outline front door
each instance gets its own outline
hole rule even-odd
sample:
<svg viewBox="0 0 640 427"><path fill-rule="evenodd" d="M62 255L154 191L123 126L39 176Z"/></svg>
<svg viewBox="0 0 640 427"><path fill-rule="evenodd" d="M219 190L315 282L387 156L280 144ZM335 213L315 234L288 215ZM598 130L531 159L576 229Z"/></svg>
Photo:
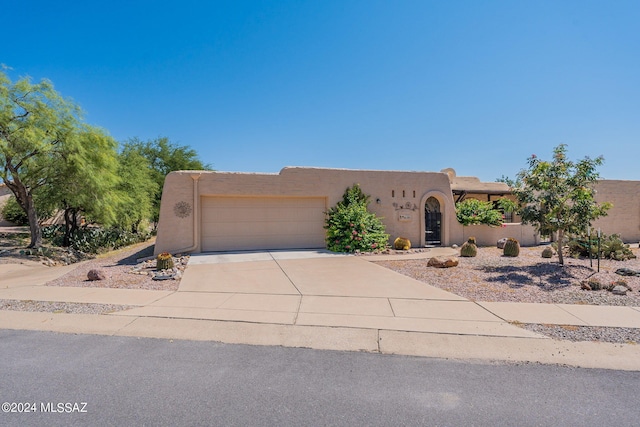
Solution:
<svg viewBox="0 0 640 427"><path fill-rule="evenodd" d="M440 209L440 203L435 197L429 197L425 204L425 244L430 245L437 246L441 245L441 233L442 215Z"/></svg>

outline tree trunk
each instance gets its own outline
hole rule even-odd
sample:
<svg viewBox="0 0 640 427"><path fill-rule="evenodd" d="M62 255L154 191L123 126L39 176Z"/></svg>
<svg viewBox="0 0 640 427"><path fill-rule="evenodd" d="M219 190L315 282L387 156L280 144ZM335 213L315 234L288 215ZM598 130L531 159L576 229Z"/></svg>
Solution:
<svg viewBox="0 0 640 427"><path fill-rule="evenodd" d="M37 248L41 247L42 243L42 235L40 225L38 220L35 206L33 202L33 198L31 194L27 194L27 207L26 212L28 217L31 237L31 241L28 248Z"/></svg>
<svg viewBox="0 0 640 427"><path fill-rule="evenodd" d="M9 181L5 180L5 184L13 193L20 207L24 210L28 217L31 239L28 248L39 248L42 244L42 235L32 194L30 192L14 174L14 181Z"/></svg>
<svg viewBox="0 0 640 427"><path fill-rule="evenodd" d="M63 240L63 246L67 247L71 245L71 238L72 236L78 228L78 209L72 208L66 208L64 213L65 225L65 232Z"/></svg>
<svg viewBox="0 0 640 427"><path fill-rule="evenodd" d="M562 253L563 246L564 234L564 230L558 230L558 238L557 242L558 250L559 263L560 265L564 265L563 252Z"/></svg>

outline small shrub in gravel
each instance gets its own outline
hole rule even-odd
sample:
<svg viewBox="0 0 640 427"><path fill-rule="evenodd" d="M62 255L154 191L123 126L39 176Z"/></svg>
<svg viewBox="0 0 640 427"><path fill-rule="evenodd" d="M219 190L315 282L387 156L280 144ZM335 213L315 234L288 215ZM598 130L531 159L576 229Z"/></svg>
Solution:
<svg viewBox="0 0 640 427"><path fill-rule="evenodd" d="M553 248L550 247L546 247L542 252L542 258L552 258L554 254L554 252Z"/></svg>
<svg viewBox="0 0 640 427"><path fill-rule="evenodd" d="M625 280L618 280L613 282L606 288L610 291L612 291L615 287L620 286L625 288L629 291L633 290L632 289Z"/></svg>
<svg viewBox="0 0 640 427"><path fill-rule="evenodd" d="M586 290L595 291L604 289L602 284L598 279L594 278L590 278L586 280L581 282L581 288Z"/></svg>

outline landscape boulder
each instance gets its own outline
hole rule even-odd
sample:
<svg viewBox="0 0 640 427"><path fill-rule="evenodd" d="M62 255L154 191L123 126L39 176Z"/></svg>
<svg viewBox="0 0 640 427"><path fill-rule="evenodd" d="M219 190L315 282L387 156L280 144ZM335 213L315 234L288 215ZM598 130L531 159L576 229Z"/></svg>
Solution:
<svg viewBox="0 0 640 427"><path fill-rule="evenodd" d="M508 239L506 238L502 238L497 241L497 248L500 249L504 249L504 247Z"/></svg>
<svg viewBox="0 0 640 427"><path fill-rule="evenodd" d="M428 260L428 266L438 268L445 268L456 267L459 263L458 257L434 257Z"/></svg>
<svg viewBox="0 0 640 427"><path fill-rule="evenodd" d="M611 290L611 291L613 294L618 295L626 295L628 288L624 286L618 285Z"/></svg>
<svg viewBox="0 0 640 427"><path fill-rule="evenodd" d="M624 276L640 276L640 271L633 270L628 268L620 268L615 271L616 274Z"/></svg>
<svg viewBox="0 0 640 427"><path fill-rule="evenodd" d="M104 270L96 269L92 269L88 271L87 277L89 281L94 281L105 280L106 278L106 274Z"/></svg>

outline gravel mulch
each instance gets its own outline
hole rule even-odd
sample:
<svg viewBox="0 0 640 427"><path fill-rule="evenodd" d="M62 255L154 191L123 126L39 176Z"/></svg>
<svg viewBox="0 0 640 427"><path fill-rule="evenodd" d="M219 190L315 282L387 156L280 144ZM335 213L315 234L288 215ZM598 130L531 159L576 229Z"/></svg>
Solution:
<svg viewBox="0 0 640 427"><path fill-rule="evenodd" d="M69 313L78 314L97 314L102 315L134 308L134 306L123 305L105 304L74 303L64 302L33 301L13 300L0 300L0 310L5 310L29 312Z"/></svg>
<svg viewBox="0 0 640 427"><path fill-rule="evenodd" d="M578 304L623 306L640 306L640 277L636 276L623 277L614 273L618 268L627 268L640 271L640 262L638 258L626 261L600 260L600 273L596 272L597 260L593 260L593 268L587 259L565 258L565 266L559 266L556 256L550 259L541 258L542 247L532 247L522 248L519 256L515 258L502 256L502 251L494 247L480 247L476 257L467 258L459 256L459 266L452 268L435 268L427 267L428 259L408 260L376 261L379 265L474 301L489 301ZM606 284L623 279L631 289L625 296L616 295L606 290L596 291L582 290L579 282L593 276ZM632 252L638 257L637 246Z"/></svg>
<svg viewBox="0 0 640 427"><path fill-rule="evenodd" d="M525 329L542 334L549 337L557 339L575 341L594 341L616 343L640 343L640 329L634 328L589 327L582 326L564 325L523 324L518 325Z"/></svg>
<svg viewBox="0 0 640 427"><path fill-rule="evenodd" d="M140 267L137 260L149 257L153 255L155 240L138 244L99 256L94 259L80 263L77 268L55 280L48 282L46 286L85 287L92 287L126 289L165 290L175 291L179 288L180 279L164 280L153 280L149 274L153 271L151 264L147 263L145 268L138 270L133 267ZM86 276L91 269L98 269L103 271L107 277L103 280L89 281Z"/></svg>
<svg viewBox="0 0 640 427"><path fill-rule="evenodd" d="M640 307L640 276L623 277L614 273L619 267L640 270L640 262L638 258L626 261L600 260L600 272L597 272L597 260L593 260L593 268L588 259L565 258L565 267L558 265L557 256L548 260L541 257L542 247L521 248L519 258L502 257L502 251L494 247L483 247L478 249L478 256L471 258L459 257L459 267L444 269L426 267L428 259L380 261L375 263L397 272L474 301L580 304ZM578 341L594 341L618 343L640 343L640 329L628 328L589 327L565 325L515 324L515 325L555 339ZM615 295L607 290L591 291L581 289L580 282L590 277L595 278L606 284L623 279L631 289L625 296ZM638 257L638 249L634 247L633 252Z"/></svg>

